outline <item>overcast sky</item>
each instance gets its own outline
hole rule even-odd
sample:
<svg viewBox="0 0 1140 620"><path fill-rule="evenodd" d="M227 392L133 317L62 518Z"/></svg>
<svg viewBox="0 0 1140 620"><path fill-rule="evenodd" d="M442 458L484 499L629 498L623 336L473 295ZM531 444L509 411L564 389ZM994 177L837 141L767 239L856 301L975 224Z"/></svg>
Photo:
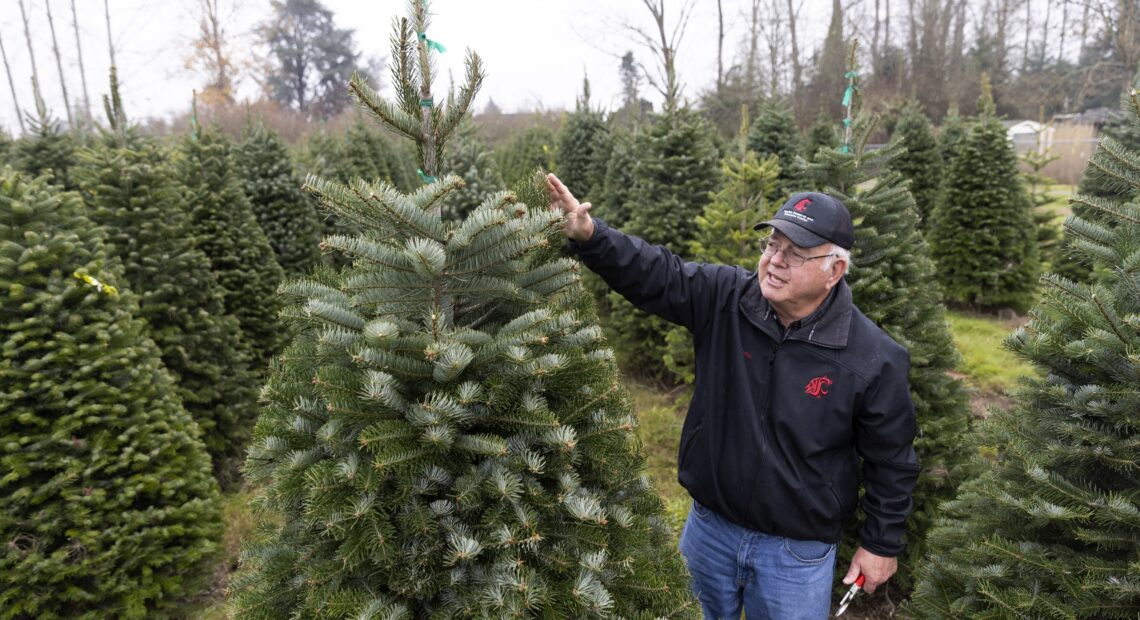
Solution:
<svg viewBox="0 0 1140 620"><path fill-rule="evenodd" d="M620 55L631 48L643 62L650 58L623 27L626 23L651 28L651 19L641 0L432 0L433 21L427 36L444 44L449 51L439 56L437 92L446 92L449 72L461 81L465 47L483 57L487 78L475 106L481 110L492 99L503 111L571 109L581 89L583 72L589 73L594 105L612 110L620 100L618 70ZM204 78L184 68L197 27L197 0L109 0L110 22L124 103L131 118L168 117L188 108L192 90L204 83ZM63 97L45 10L49 1L62 59L66 85L73 107L83 94L70 0L25 0L35 60L45 101L57 118L65 118ZM692 97L712 84L716 73L716 1L695 0L692 16L678 52L678 71L686 96ZM388 57L392 18L406 12L406 0L325 0L324 4L333 11L338 27L355 29L355 42L365 57ZM107 92L109 58L103 0L75 0L87 87L94 115L102 119L101 96ZM31 63L17 0L0 0L0 35L11 71L19 107L26 112L35 112L31 88ZM219 0L227 15L226 32L238 61L249 59L254 26L270 14L270 0ZM745 0L722 0L726 19L725 63L727 68L746 33ZM800 24L809 47L822 38L831 9L827 0L796 0L803 5ZM0 84L0 124L11 133L18 132L16 109L8 83ZM239 98L258 98L256 84L247 79L240 84ZM667 0L667 25L675 24L680 1ZM645 95L652 100L658 99L646 84Z"/></svg>

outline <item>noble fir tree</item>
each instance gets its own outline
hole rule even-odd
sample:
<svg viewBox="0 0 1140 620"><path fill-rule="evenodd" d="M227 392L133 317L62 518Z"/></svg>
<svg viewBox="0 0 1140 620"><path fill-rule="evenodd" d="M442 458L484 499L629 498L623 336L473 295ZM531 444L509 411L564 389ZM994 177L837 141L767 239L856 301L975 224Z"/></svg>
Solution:
<svg viewBox="0 0 1140 620"><path fill-rule="evenodd" d="M197 426L184 408L124 279L119 262L103 244L101 228L86 218L80 197L0 168L0 310L0 386L0 472L0 534L6 545L0 559L0 609L4 618L82 619L175 617L180 611L177 599L196 592L213 573L212 561L222 534L218 491Z"/></svg>
<svg viewBox="0 0 1140 620"><path fill-rule="evenodd" d="M238 320L225 312L224 295L212 272L211 263L187 233L191 228L168 154L153 141L126 125L113 72L111 97L109 101L109 126L90 147L80 151L73 175L86 204L86 213L94 224L104 227L107 250L122 260L125 281L139 299L138 317L146 320L148 336L158 345L162 360L174 380L176 394L199 427L219 481L225 486L237 479L238 468L257 414L257 378L242 347L242 336Z"/></svg>
<svg viewBox="0 0 1140 620"><path fill-rule="evenodd" d="M779 193L787 195L803 189L800 185L802 175L797 166L796 159L800 152L800 141L793 114L786 104L777 98L764 99L760 104L758 113L748 135L748 149L756 154L761 161L772 155L777 156L780 173Z"/></svg>
<svg viewBox="0 0 1140 620"><path fill-rule="evenodd" d="M264 389L266 407L256 429L246 471L261 491L255 503L263 521L259 535L245 550L243 571L234 584L236 613L243 618L320 617L681 617L695 615L684 567L662 517L663 506L642 472L644 461L634 434L636 420L578 281L576 262L560 257L560 216L542 205L531 210L506 192L493 195L460 223L441 218L439 204L445 193L463 191L461 179L449 175L407 196L383 182L345 185L312 178L309 183L328 207L359 227L363 234L328 238L325 245L354 259L351 266L339 272L324 271L284 287L293 304L285 311L298 333ZM395 44L397 103L381 100L361 81L353 80L351 90L377 118L419 143L425 175L437 174L441 146L468 108L482 78L479 57L470 54L466 84L453 106L436 107L429 96L432 76L426 6L412 2L413 19L398 22Z"/></svg>
<svg viewBox="0 0 1140 620"><path fill-rule="evenodd" d="M286 276L293 277L305 274L320 260L319 244L322 232L321 222L309 199L301 190L302 183L295 175L292 161L284 144L279 137L261 122L248 126L242 141L234 151L234 161L238 165L239 177L255 218L265 234L277 260Z"/></svg>
<svg viewBox="0 0 1140 620"><path fill-rule="evenodd" d="M747 109L742 108L742 128L737 139L737 153L723 159L721 165L723 183L699 216L695 219L696 231L695 237L689 244L688 258L693 261L740 266L751 271L757 268L759 253L755 224L770 218L784 193L780 183L779 157L773 153L762 159L745 145L750 142ZM692 383L695 379L693 341L687 329L675 326L666 333L667 350L664 359L667 369L686 383Z"/></svg>
<svg viewBox="0 0 1140 620"><path fill-rule="evenodd" d="M915 201L920 215L920 226L927 227L932 212L938 203L943 172L943 164L940 146L932 131L931 123L916 100L909 100L903 107L892 137L897 138L908 152L905 156L896 158L892 164L910 183L909 190Z"/></svg>
<svg viewBox="0 0 1140 620"><path fill-rule="evenodd" d="M557 158L557 171L560 179L586 200L592 199L595 192L599 190L605 174L605 148L609 131L601 112L590 109L589 80L584 78L582 95L579 99L574 112L566 116L558 141Z"/></svg>
<svg viewBox="0 0 1140 620"><path fill-rule="evenodd" d="M256 369L260 371L284 347L287 337L278 318L281 303L275 293L284 273L264 232L258 224L237 175L228 140L217 127L200 128L195 121L191 134L182 140L178 171L184 192L182 198L190 214L191 233L210 261L216 277L223 290L226 312L239 318L246 348Z"/></svg>
<svg viewBox="0 0 1140 620"><path fill-rule="evenodd" d="M1024 311L1033 301L1039 268L1036 225L1032 215L1030 200L1018 174L1016 153L1008 139L1006 130L995 114L993 101L986 82L979 103L980 117L959 144L947 170L942 200L933 214L930 225L932 254L939 266L937 277L944 287L947 301L976 308L1010 307Z"/></svg>
<svg viewBox="0 0 1140 620"><path fill-rule="evenodd" d="M720 182L719 158L714 140L715 128L694 111L682 107L665 111L637 136L633 153L632 186L624 209L628 215L623 231L667 248L679 256L686 256L695 233L693 222L710 200L710 195ZM618 294L611 291L608 296L609 312L607 327L624 366L641 374L657 378L670 378L664 362L667 348L664 338L672 326L663 319L640 311ZM606 211L600 208L597 214L604 220Z"/></svg>
<svg viewBox="0 0 1140 620"><path fill-rule="evenodd" d="M921 468L914 495L912 512L907 521L907 551L899 559L899 571L877 597L891 597L891 591L906 591L912 586L914 566L924 555L923 539L938 512L939 503L953 497L956 488L969 474L969 453L961 441L971 416L962 384L950 375L958 361L938 287L934 285L937 270L918 225L918 211L906 181L894 167L898 159L907 156L897 138L880 150L870 151L865 148L875 129L875 118L858 114L860 99L855 87L848 124L850 138L840 148L824 152L808 169L819 187L844 201L857 225L851 268L846 278L855 305L910 353L909 383L919 429L915 449ZM849 555L858 544L855 529L850 528L842 548L848 552L838 565L846 567Z"/></svg>
<svg viewBox="0 0 1140 620"><path fill-rule="evenodd" d="M997 457L980 477L964 485L955 500L945 505L939 525L929 536L930 559L924 566L909 611L917 618L1136 618L1140 613L1139 513L1140 463L1140 381L1136 353L1140 348L1140 207L1133 201L1120 204L1109 199L1080 195L1074 198L1086 215L1070 217L1065 226L1074 243L1070 251L1082 253L1087 261L1104 264L1103 277L1093 284L1077 283L1052 274L1043 277L1043 296L1031 313L1031 321L1010 336L1006 345L1042 371L1023 382L1010 409L994 409L979 428L977 442L996 451ZM1108 137L1100 143L1092 161L1121 173L1116 180L1130 184L1130 194L1140 188L1140 153Z"/></svg>

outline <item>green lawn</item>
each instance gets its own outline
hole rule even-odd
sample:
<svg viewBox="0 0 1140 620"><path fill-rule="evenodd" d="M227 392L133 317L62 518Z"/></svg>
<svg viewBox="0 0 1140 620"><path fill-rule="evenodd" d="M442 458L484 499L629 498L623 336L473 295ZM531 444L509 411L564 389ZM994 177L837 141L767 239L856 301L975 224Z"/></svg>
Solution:
<svg viewBox="0 0 1140 620"><path fill-rule="evenodd" d="M682 390L671 395L649 386L631 381L627 379L625 383L631 395L639 423L638 434L646 452L649 474L666 506L668 516L675 531L679 533L689 510L691 499L677 481L677 454L683 421L691 395L688 390Z"/></svg>
<svg viewBox="0 0 1140 620"><path fill-rule="evenodd" d="M966 386L986 393L1005 394L1016 386L1019 378L1035 373L1033 367L1005 348L1002 343L1015 327L1013 323L995 318L950 311L947 315L955 345L963 357L959 370L965 377Z"/></svg>

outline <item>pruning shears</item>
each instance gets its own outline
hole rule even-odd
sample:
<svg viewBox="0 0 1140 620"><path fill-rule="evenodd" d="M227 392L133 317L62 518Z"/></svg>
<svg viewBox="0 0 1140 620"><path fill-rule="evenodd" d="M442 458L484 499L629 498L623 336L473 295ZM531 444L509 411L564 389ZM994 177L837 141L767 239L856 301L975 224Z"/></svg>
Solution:
<svg viewBox="0 0 1140 620"><path fill-rule="evenodd" d="M855 596L861 589L865 581L865 576L860 574L842 599L835 615L837 617L843 614Z"/></svg>

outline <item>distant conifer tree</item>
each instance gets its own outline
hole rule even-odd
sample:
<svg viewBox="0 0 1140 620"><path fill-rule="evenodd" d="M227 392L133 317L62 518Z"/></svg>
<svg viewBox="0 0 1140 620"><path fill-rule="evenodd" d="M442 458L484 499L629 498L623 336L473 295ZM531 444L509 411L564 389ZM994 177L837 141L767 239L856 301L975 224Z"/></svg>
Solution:
<svg viewBox="0 0 1140 620"><path fill-rule="evenodd" d="M0 615L6 618L149 618L179 616L178 598L197 591L214 572L212 563L222 534L218 488L197 425L181 404L175 384L165 368L118 261L104 244L102 228L87 219L78 193L66 193L7 168L0 169L0 309L0 472L0 537L6 546L0 556Z"/></svg>

